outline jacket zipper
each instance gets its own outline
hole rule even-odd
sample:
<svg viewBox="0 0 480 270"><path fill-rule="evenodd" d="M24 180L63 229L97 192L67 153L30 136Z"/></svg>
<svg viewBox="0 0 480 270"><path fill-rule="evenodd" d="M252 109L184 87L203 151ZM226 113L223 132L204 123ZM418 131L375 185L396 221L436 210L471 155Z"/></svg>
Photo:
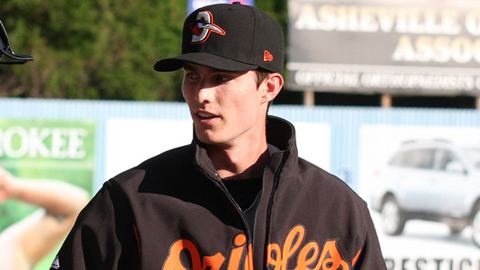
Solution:
<svg viewBox="0 0 480 270"><path fill-rule="evenodd" d="M239 215L247 232L247 240L251 240L251 233L248 225L244 217L243 212L240 207L228 191L224 184L223 184L221 179L218 174L217 172L213 173L214 177L211 177L211 174L202 168L202 167L195 163L198 169L208 178L214 182L223 192L227 197L230 202L234 205L234 207Z"/></svg>
<svg viewBox="0 0 480 270"><path fill-rule="evenodd" d="M234 206L242 221L247 233L247 241L253 245L256 239L252 239L250 229L244 217L243 212L239 206L223 184L221 179L216 171L213 173L214 177L211 177L211 174L204 169L195 162L196 167L208 178L211 180L222 190L229 200ZM266 216L266 223L267 225L265 233L265 239L264 248L266 249L270 241L271 215L273 204L274 195L278 185L281 171L283 170L283 167L289 155L289 151L285 151L280 164L278 168L274 174L274 181L268 204ZM268 251L264 250L263 269L267 269L267 252ZM253 229L255 230L257 223L257 218L255 218L254 227ZM265 176L265 170L262 176L262 182ZM254 214L257 215L257 213Z"/></svg>
<svg viewBox="0 0 480 270"><path fill-rule="evenodd" d="M282 158L281 162L278 167L278 168L275 172L274 177L274 181L267 208L266 219L266 224L265 237L264 248L267 249L268 246L270 242L271 218L273 206L273 202L278 185L280 181L280 176L287 159L289 155L289 151L285 151ZM264 250L263 269L267 269L268 254L267 250Z"/></svg>

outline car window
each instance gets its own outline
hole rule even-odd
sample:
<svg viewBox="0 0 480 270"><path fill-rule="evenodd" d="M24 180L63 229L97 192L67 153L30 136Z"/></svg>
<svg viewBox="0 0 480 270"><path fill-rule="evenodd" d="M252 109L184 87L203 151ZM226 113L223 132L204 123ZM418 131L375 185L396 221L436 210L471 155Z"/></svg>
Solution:
<svg viewBox="0 0 480 270"><path fill-rule="evenodd" d="M437 152L437 156L438 160L436 168L443 171L448 171L451 165L456 163L461 166L461 162L451 150L443 149L439 149Z"/></svg>
<svg viewBox="0 0 480 270"><path fill-rule="evenodd" d="M396 154L390 161L390 165L395 166L412 168L427 169L431 169L433 166L434 156L435 150L432 148L420 148L418 149L405 150Z"/></svg>
<svg viewBox="0 0 480 270"><path fill-rule="evenodd" d="M388 163L389 165L394 166L399 166L399 167L403 166L404 162L403 161L405 158L405 152L403 151L401 152L399 152L394 155L393 156Z"/></svg>

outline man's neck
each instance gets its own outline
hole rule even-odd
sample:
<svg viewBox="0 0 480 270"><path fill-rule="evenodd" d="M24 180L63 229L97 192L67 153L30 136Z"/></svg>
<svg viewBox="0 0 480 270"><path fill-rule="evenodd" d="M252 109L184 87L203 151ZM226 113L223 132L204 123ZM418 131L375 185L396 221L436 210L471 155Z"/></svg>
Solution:
<svg viewBox="0 0 480 270"><path fill-rule="evenodd" d="M265 164L268 159L268 149L266 141L255 145L250 145L247 147L234 147L222 148L215 146L207 147L208 154L220 177L225 180L231 179L248 178L261 176Z"/></svg>

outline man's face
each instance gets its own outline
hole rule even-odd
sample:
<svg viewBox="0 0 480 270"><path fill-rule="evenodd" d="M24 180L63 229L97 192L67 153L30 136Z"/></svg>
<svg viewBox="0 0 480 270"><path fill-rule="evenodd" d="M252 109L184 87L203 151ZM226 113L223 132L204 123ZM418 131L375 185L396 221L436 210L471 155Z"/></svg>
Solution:
<svg viewBox="0 0 480 270"><path fill-rule="evenodd" d="M241 143L248 143L262 138L265 134L265 118L268 101L265 97L264 91L257 87L257 77L255 71L239 72L233 72L217 70L196 64L185 64L182 93L187 103L192 117L197 138L204 143L227 147Z"/></svg>

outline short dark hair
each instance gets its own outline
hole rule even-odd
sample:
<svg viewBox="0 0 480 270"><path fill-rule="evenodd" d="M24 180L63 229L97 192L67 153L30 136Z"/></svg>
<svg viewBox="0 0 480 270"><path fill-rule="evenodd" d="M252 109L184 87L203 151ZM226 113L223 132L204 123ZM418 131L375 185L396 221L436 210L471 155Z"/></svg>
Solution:
<svg viewBox="0 0 480 270"><path fill-rule="evenodd" d="M271 72L259 69L256 69L255 71L257 78L257 87L260 86L260 85L268 76Z"/></svg>

